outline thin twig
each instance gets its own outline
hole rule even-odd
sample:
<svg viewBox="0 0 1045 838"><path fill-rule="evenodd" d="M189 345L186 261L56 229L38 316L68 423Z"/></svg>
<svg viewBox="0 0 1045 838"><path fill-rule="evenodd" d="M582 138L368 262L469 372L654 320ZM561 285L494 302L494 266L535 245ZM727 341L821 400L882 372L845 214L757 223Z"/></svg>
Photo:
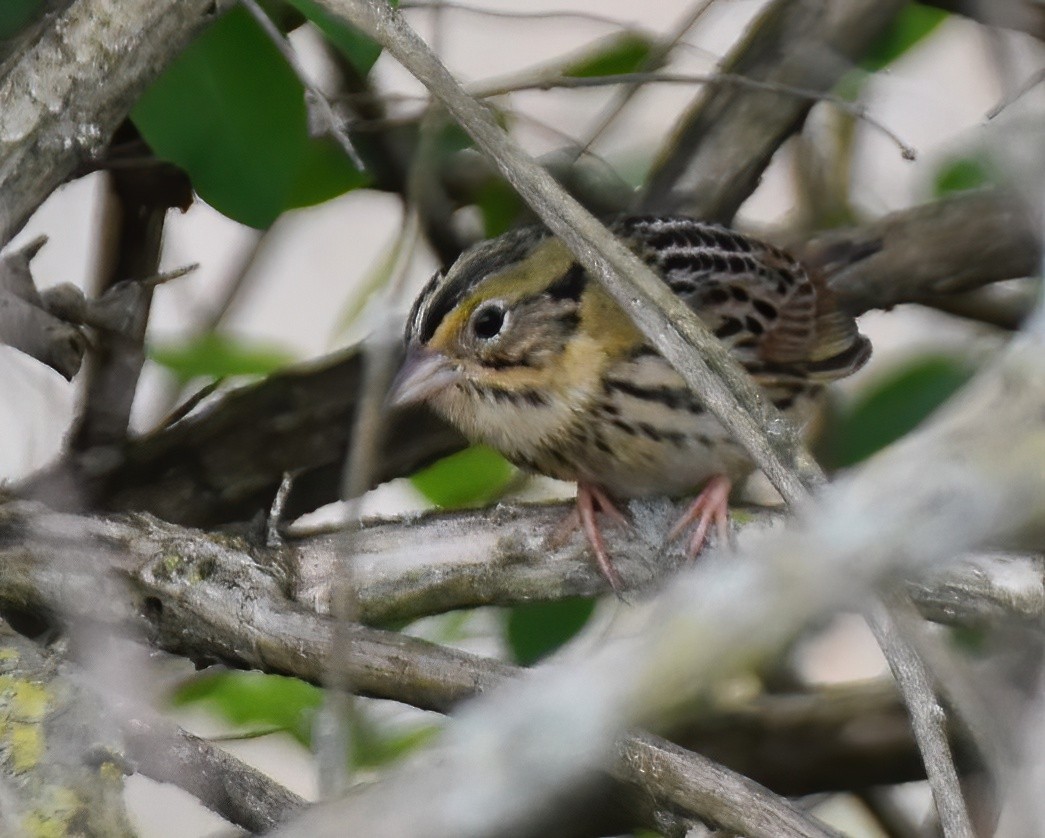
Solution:
<svg viewBox="0 0 1045 838"><path fill-rule="evenodd" d="M182 420L190 413L204 400L215 392L224 381L225 377L218 377L195 391L186 399L169 412L158 424L158 428L167 428Z"/></svg>
<svg viewBox="0 0 1045 838"><path fill-rule="evenodd" d="M586 11L564 10L549 10L533 11L486 8L449 0L431 0L431 2L418 2L408 0L397 5L402 10L419 10L434 11L440 9L450 9L490 17L517 19L559 20L564 21L571 20L586 21L602 24L627 31L624 22L618 19Z"/></svg>
<svg viewBox="0 0 1045 838"><path fill-rule="evenodd" d="M242 732L212 735L200 738L212 743L220 743L244 741L262 738L286 732L286 728L281 726L274 726Z"/></svg>
<svg viewBox="0 0 1045 838"><path fill-rule="evenodd" d="M524 79L483 86L471 86L468 91L478 98L489 98L527 90L578 89L604 86L654 84L698 84L730 86L758 91L776 93L810 101L830 103L855 118L863 121L882 133L896 145L905 160L916 160L917 150L904 141L890 128L869 114L866 105L853 102L836 94L772 81L760 80L730 73L697 74L658 72L636 72L604 76L575 77L558 75L535 79Z"/></svg>
<svg viewBox="0 0 1045 838"><path fill-rule="evenodd" d="M641 71L649 71L663 63L675 47L717 0L702 0L687 12L668 37L655 43L642 62ZM631 82L625 89L619 92L616 100L607 108L578 151L578 156L588 151L598 139L620 115L642 86L643 82Z"/></svg>
<svg viewBox="0 0 1045 838"><path fill-rule="evenodd" d="M1013 104L1037 86L1045 81L1045 67L1036 72L1015 90L1013 91L994 106L987 112L986 117L989 121L995 118L1004 110Z"/></svg>
<svg viewBox="0 0 1045 838"><path fill-rule="evenodd" d="M304 88L310 133L314 136L328 135L335 140L355 167L361 172L366 172L366 166L343 127L343 122L335 113L328 99L312 82L290 44L276 25L255 0L239 0L242 6L248 11L280 53Z"/></svg>
<svg viewBox="0 0 1045 838"><path fill-rule="evenodd" d="M293 485L294 473L287 471L284 475L279 487L274 497L269 513L266 526L266 534L265 543L268 548L277 548L282 546L283 540L281 532L285 509Z"/></svg>
<svg viewBox="0 0 1045 838"><path fill-rule="evenodd" d="M879 644L885 654L911 717L912 724L944 832L945 838L975 838L965 803L946 731L946 715L935 695L931 678L918 654L899 632L886 606L880 602L870 609L868 620Z"/></svg>
<svg viewBox="0 0 1045 838"><path fill-rule="evenodd" d="M346 520L337 537L339 544L338 565L331 592L330 609L334 619L334 638L328 656L324 700L317 724L323 734L316 737L323 797L341 796L349 787L349 764L347 759L357 715L352 683L353 659L352 635L359 611L359 591L355 568L360 519L361 499L369 487L376 470L386 424L385 396L399 360L399 343L388 341L388 335L397 333L391 325L393 301L401 289L403 277L413 257L413 244L418 234L418 220L415 212L407 209L402 232L406 247L400 250L387 285L387 294L382 298L378 318L384 321L363 344L364 375L350 441L342 468L340 496L348 508Z"/></svg>

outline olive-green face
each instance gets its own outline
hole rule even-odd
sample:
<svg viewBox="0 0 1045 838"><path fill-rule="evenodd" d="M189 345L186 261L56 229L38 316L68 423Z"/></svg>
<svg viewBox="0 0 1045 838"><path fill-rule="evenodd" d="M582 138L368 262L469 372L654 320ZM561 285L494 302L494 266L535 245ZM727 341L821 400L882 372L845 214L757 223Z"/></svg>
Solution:
<svg viewBox="0 0 1045 838"><path fill-rule="evenodd" d="M561 354L579 326L581 299L587 286L587 276L561 244L549 237L540 237L511 254L516 260L493 265L479 256L465 255L440 284L427 292L428 299L421 301L408 330L408 341L464 364L472 377L482 372L503 373L513 369L541 370Z"/></svg>
<svg viewBox="0 0 1045 838"><path fill-rule="evenodd" d="M507 404L528 404L565 399L595 389L605 358L635 346L643 340L628 318L590 278L562 243L536 227L513 232L480 245L463 255L444 278L437 276L422 291L409 318L406 332L408 355L390 398L397 404L427 401L460 423L474 411L486 412L491 398Z"/></svg>

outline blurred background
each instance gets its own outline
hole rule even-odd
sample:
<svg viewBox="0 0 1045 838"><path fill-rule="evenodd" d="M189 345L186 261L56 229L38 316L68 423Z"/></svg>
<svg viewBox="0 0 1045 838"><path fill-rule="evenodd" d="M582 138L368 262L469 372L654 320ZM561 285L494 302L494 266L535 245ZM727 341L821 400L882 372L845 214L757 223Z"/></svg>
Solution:
<svg viewBox="0 0 1045 838"><path fill-rule="evenodd" d="M416 292L441 261L426 237L412 228L399 196L375 187L332 144L312 141L307 173L288 186L275 171L305 131L301 84L245 9L235 9L147 94L134 115L135 125L157 154L187 169L198 194L186 210L170 210L164 231L161 270L197 263L197 270L157 288L148 327L148 355L131 416L134 430L147 433L201 387L221 382L199 409L230 387L359 342L375 329L395 330ZM1041 45L1036 40L913 3L865 64L854 66L839 90L918 152L910 161L887 135L826 102L816 106L804 130L776 155L754 196L743 205L734 226L781 242L798 241L817 228L855 224L956 191L1020 178L1027 125L1040 126L1043 100L1032 92L991 120L986 115L1040 67ZM649 53L692 9L680 0L478 0L474 3L400 3L409 19L459 78L484 90L556 73L583 77L643 70ZM836 386L816 448L829 469L848 467L909 430L958 388L1010 335L1004 328L922 307L904 306L863 316L860 325L875 347L867 367ZM590 182L580 189L591 205L640 185L655 153L698 90L695 84L647 84L596 137L592 132L619 97L614 87L517 91L492 99L504 122L532 153L553 164L592 139L584 164ZM192 673L179 661L151 659L154 699L192 730L208 735L249 735L226 746L307 798L316 796L316 769L308 748L321 692L297 681L252 673ZM22 354L0 347L0 480L18 480L57 457L80 399L79 386ZM98 171L67 184L49 199L14 243L49 237L32 268L41 288L68 281L94 294L112 197L107 173ZM523 479L490 452L470 451L366 497L365 514L481 503L507 497L569 496L573 486ZM579 602L431 618L411 631L527 663L548 653L587 623L595 604ZM463 242L498 234L525 215L510 190L475 162L475 153L455 128L430 126L432 151L474 199L444 220ZM759 0L717 0L682 37L661 70L710 74L764 4ZM797 653L801 670L812 681L846 681L886 672L874 641L856 618L839 620ZM425 107L425 90L393 60L375 51L367 86L380 94L370 126L357 114L352 137L416 137ZM133 776L127 793L143 836L194 836L221 829L223 822L183 792ZM368 701L354 759L370 771L424 743L438 727L438 717ZM336 103L342 98L345 55L293 9L272 2L265 7L283 27L308 77ZM878 835L855 808L817 813L860 835ZM310 521L338 519L336 507ZM211 86L192 86L208 74Z"/></svg>

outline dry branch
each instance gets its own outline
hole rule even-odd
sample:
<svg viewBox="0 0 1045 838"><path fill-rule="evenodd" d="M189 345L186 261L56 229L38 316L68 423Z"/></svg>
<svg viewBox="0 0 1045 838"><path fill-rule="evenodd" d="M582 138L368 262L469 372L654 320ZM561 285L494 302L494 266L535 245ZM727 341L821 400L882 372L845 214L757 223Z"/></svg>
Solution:
<svg viewBox="0 0 1045 838"><path fill-rule="evenodd" d="M31 260L46 242L46 237L39 237L18 250L4 254L0 259L0 343L7 344L49 366L68 380L72 379L80 369L87 342L81 330L74 324L67 322L50 310L44 297L37 291L30 268Z"/></svg>
<svg viewBox="0 0 1045 838"><path fill-rule="evenodd" d="M944 834L948 838L975 838L947 733L947 718L936 696L933 681L918 653L901 632L886 605L880 602L872 606L869 622L879 644L887 656L892 672L909 712Z"/></svg>
<svg viewBox="0 0 1045 838"><path fill-rule="evenodd" d="M270 830L307 805L305 800L277 783L264 773L242 762L220 748L171 724L158 719L133 718L127 721L122 730L124 751L133 769L159 782L171 783L193 795L209 808L233 824L256 833Z"/></svg>
<svg viewBox="0 0 1045 838"><path fill-rule="evenodd" d="M207 23L231 4L226 0L77 0L62 10L0 68L0 181L0 246L6 244L37 208L76 169L82 160L101 151L142 92Z"/></svg>
<svg viewBox="0 0 1045 838"><path fill-rule="evenodd" d="M831 253L844 253L878 246L874 253L831 273L830 283L847 309L855 314L909 302L928 302L1004 279L1036 275L1040 267L1042 254L1040 226L1029 208L1016 198L993 190L966 193L891 214L857 229L833 231L816 237L801 249L807 258L830 265Z"/></svg>
<svg viewBox="0 0 1045 838"><path fill-rule="evenodd" d="M681 211L699 218L727 223L757 185L762 173L781 144L800 127L813 103L777 95L723 87L706 90L687 113L683 115L648 178L642 208L651 211ZM725 72L792 87L823 91L831 89L904 5L907 0L775 0L758 18L719 68Z"/></svg>
<svg viewBox="0 0 1045 838"><path fill-rule="evenodd" d="M795 528L767 535L735 556L714 555L680 578L657 602L658 619L639 634L567 667L547 668L470 706L448 727L438 756L405 765L381 784L343 801L314 809L283 834L312 834L325 828L376 829L378 813L395 811L401 825L435 835L523 827L527 812L571 788L585 772L608 761L614 739L632 725L657 725L690 711L715 679L771 655L811 618L864 599L874 585L898 573L947 562L954 555L991 544L1045 539L1045 475L1039 466L1045 453L1045 389L1045 337L1028 334L964 390L963 397L924 428L821 492L820 503L806 510ZM585 695L585 702L562 700L566 696ZM518 807L520 796L529 802L525 812Z"/></svg>
<svg viewBox="0 0 1045 838"><path fill-rule="evenodd" d="M549 536L570 511L571 504L563 503L427 514L395 520L365 522L353 541L361 620L379 626L454 609L600 595L610 591L580 535L564 543L550 543ZM912 581L908 589L924 616L941 623L977 627L1004 622L1032 624L1045 618L1045 573L1040 556L1002 555L972 557L949 565L945 571ZM673 503L661 501L631 503L629 511L638 524L631 533L612 528L604 534L632 597L652 590L686 562L678 545L664 545L661 540L680 510ZM339 566L342 541L337 533L316 533L290 540L294 599L325 613L333 571ZM782 522L779 511L735 508L734 521L740 521L740 543L758 531Z"/></svg>
<svg viewBox="0 0 1045 838"><path fill-rule="evenodd" d="M102 622L112 631L142 633L156 646L201 662L222 661L320 682L333 636L333 620L305 610L284 597L277 567L266 567L237 539L184 530L145 516L99 519L53 513L33 504L11 502L0 509L0 602L11 608L49 611L64 619ZM403 701L428 709L447 711L461 701L518 673L516 668L395 633L355 627L350 632L351 683L363 694ZM672 805L740 827L747 822L729 814L729 801L717 800L724 812L711 808L731 771L698 759L672 787L657 788ZM762 790L748 812L778 822L806 822L789 804ZM619 777L632 783L640 779L622 767ZM87 585L96 592L93 598L81 596ZM810 826L802 835L825 835Z"/></svg>

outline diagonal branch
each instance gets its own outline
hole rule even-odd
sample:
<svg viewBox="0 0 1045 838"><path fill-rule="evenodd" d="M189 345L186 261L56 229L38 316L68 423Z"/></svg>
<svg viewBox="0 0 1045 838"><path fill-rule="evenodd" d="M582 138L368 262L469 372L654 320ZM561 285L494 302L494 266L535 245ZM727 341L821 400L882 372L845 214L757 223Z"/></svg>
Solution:
<svg viewBox="0 0 1045 838"><path fill-rule="evenodd" d="M892 672L909 711L927 776L936 804L944 834L948 838L973 838L974 834L960 784L946 729L946 719L936 698L932 679L917 652L900 632L886 605L881 602L872 607L868 620L880 647L886 652Z"/></svg>
<svg viewBox="0 0 1045 838"><path fill-rule="evenodd" d="M125 721L122 732L126 755L136 771L159 782L171 783L195 796L206 806L232 823L253 832L264 832L272 828L306 806L304 799L283 787L262 772L242 762L217 746L158 718L148 719L137 717Z"/></svg>
<svg viewBox="0 0 1045 838"><path fill-rule="evenodd" d="M642 201L643 209L655 211L680 210L699 218L728 223L742 203L753 192L766 166L780 145L801 126L811 106L810 102L727 88L709 88L680 120L651 172ZM782 85L828 92L836 84L908 0L776 0L765 9L720 67L724 72Z"/></svg>

